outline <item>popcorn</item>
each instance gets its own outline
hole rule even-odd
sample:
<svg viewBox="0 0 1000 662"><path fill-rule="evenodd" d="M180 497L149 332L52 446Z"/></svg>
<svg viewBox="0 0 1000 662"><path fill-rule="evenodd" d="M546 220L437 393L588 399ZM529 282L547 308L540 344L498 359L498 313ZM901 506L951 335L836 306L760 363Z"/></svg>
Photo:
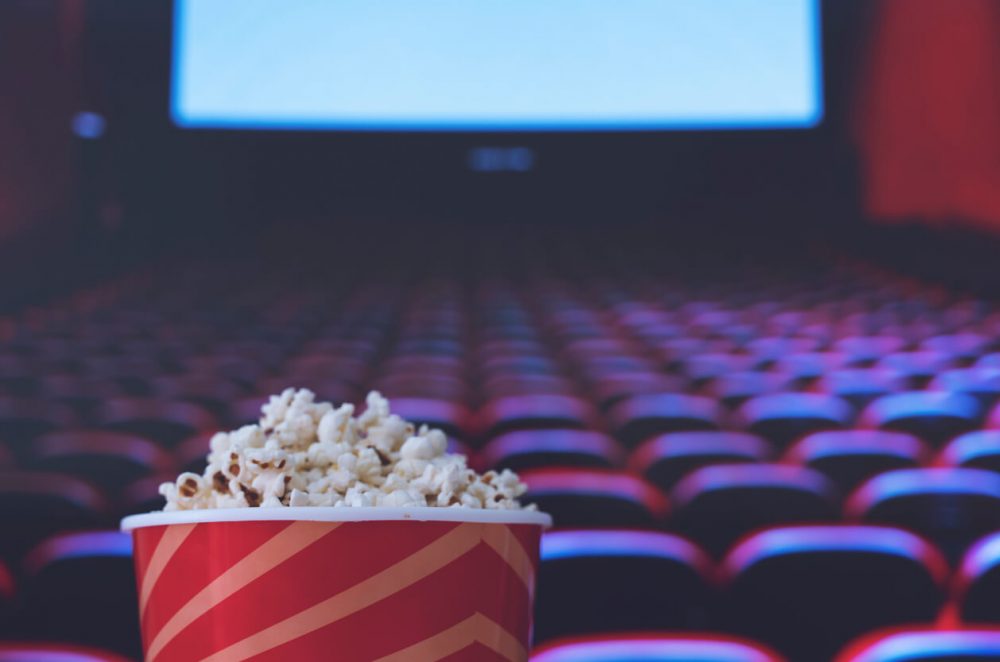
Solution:
<svg viewBox="0 0 1000 662"><path fill-rule="evenodd" d="M487 509L518 509L526 487L511 471L478 473L468 467L465 456L446 452L447 438L441 430L415 426L390 412L389 402L377 392L368 393L365 412L356 418L354 405L318 402L308 389L287 389L262 406L260 422L229 432L219 432L212 437L205 474L183 473L176 480L159 486L168 511L216 508L259 507L459 507Z"/></svg>

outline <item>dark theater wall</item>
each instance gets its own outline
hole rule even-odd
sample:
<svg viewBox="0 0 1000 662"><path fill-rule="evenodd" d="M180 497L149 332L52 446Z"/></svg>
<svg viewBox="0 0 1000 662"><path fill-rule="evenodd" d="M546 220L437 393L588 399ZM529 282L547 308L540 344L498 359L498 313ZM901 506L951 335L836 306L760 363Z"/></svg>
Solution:
<svg viewBox="0 0 1000 662"><path fill-rule="evenodd" d="M127 3L113 0L87 0L87 49L91 69L100 72L101 109L109 117L108 164L120 196L126 235L160 250L194 235L202 246L211 233L226 243L257 230L302 223L316 229L381 222L409 227L440 221L474 228L490 222L565 225L651 222L676 235L717 223L726 231L839 230L858 219L856 162L845 117L853 89L854 61L864 2L854 0L823 3L827 114L822 126L816 131L769 131L555 134L450 134L181 131L167 121L171 4L165 0ZM481 174L467 168L469 149L484 146L528 146L536 152L536 168L530 173Z"/></svg>
<svg viewBox="0 0 1000 662"><path fill-rule="evenodd" d="M1000 4L994 0L882 0L875 7L868 51L860 79L856 124L864 173L866 209L874 218L886 220L918 219L941 225L968 224L1000 232Z"/></svg>
<svg viewBox="0 0 1000 662"><path fill-rule="evenodd" d="M0 2L0 241L8 241L18 235L39 230L39 226L64 221L73 193L74 172L73 141L70 125L77 89L73 45L78 37L76 13L82 10L82 0L14 1Z"/></svg>

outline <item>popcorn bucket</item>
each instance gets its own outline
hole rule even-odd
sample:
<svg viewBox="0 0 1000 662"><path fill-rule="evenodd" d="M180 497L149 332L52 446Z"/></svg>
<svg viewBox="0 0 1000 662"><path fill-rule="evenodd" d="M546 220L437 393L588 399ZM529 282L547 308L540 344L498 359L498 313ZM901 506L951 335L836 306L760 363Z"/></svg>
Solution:
<svg viewBox="0 0 1000 662"><path fill-rule="evenodd" d="M147 661L323 660L388 662L528 660L533 597L541 531L552 524L549 515L532 511L447 508L302 508L196 510L136 515L124 518L121 529L132 532L144 650Z"/></svg>

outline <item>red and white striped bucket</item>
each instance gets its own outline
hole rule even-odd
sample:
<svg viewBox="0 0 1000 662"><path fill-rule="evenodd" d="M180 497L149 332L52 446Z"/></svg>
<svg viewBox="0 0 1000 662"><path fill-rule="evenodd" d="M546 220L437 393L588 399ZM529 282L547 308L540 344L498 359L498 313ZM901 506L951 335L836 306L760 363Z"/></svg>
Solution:
<svg viewBox="0 0 1000 662"><path fill-rule="evenodd" d="M143 641L147 662L263 660L414 661L446 660L453 661L528 660L534 587L541 531L552 524L549 515L530 511L493 511L452 508L317 508L307 507L185 511L136 515L124 519L121 527L133 535Z"/></svg>

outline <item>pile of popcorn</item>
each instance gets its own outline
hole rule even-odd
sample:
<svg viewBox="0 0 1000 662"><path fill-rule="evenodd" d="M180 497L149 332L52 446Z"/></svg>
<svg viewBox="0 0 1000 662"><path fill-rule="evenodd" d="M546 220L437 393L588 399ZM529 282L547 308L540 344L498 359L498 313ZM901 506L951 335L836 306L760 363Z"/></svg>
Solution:
<svg viewBox="0 0 1000 662"><path fill-rule="evenodd" d="M465 455L446 453L447 439L441 430L415 426L390 412L389 402L377 392L368 394L366 411L355 418L353 405L318 402L308 389L287 389L264 405L259 423L212 436L207 467L203 475L187 472L160 487L168 511L216 508L302 506L369 507L410 507L419 506L512 509L522 508L517 499L527 488L511 471L478 473L467 467Z"/></svg>

